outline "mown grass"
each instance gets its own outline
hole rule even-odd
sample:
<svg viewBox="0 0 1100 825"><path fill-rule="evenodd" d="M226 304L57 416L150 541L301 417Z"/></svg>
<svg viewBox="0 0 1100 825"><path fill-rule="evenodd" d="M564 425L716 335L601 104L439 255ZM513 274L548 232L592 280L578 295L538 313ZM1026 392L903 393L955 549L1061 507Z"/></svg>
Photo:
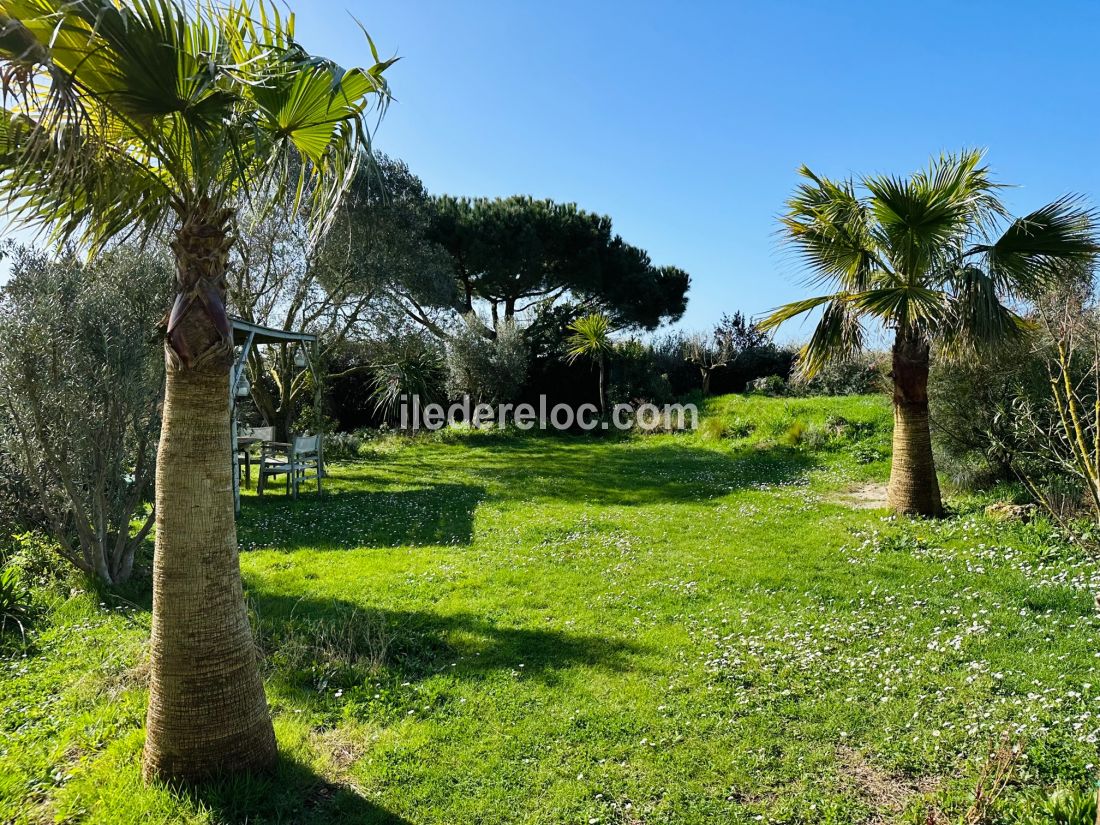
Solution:
<svg viewBox="0 0 1100 825"><path fill-rule="evenodd" d="M277 776L187 791L141 785L144 649L149 625L147 583L113 596L55 586L39 594L48 607L32 633L30 650L9 655L0 674L0 821L118 822L756 823L954 822L967 811L988 757L1004 742L1023 751L990 821L1006 817L1025 787L1087 787L1097 762L1097 615L1092 600L1100 575L1094 559L1059 542L1047 526L990 523L973 500L942 522L905 521L853 506L841 491L886 479L890 413L882 398L788 400L730 397L712 401L700 431L690 435L584 438L478 433L375 442L366 459L334 466L325 499L247 498L240 527L244 575L283 757Z"/></svg>

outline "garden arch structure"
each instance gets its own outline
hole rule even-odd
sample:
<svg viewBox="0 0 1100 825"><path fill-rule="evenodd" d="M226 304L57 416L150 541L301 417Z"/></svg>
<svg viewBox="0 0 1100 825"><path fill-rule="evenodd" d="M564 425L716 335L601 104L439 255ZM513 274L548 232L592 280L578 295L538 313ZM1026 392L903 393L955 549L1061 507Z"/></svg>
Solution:
<svg viewBox="0 0 1100 825"><path fill-rule="evenodd" d="M309 333L284 330L258 325L236 317L230 317L235 353L230 378L231 436L232 473L235 513L240 513L240 490L238 432L238 404L237 389L244 373L249 355L253 347L260 345L277 345L297 343L313 378L314 388L314 403L317 414L316 420L320 422L321 402L321 384L318 370L319 354L317 336ZM323 473L323 453L319 452L319 472Z"/></svg>

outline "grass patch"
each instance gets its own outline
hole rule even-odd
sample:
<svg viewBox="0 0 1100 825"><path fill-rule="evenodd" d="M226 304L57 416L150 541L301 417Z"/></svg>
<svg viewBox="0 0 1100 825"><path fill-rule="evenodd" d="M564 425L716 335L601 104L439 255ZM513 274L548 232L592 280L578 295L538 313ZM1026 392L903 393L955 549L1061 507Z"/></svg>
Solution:
<svg viewBox="0 0 1100 825"><path fill-rule="evenodd" d="M1097 615L1092 601L1100 576L1095 560L1058 542L1043 523L1024 526L987 521L978 501L958 500L958 516L938 522L900 520L838 501L837 491L883 481L888 471L890 412L885 398L781 399L711 398L700 433L595 439L470 432L416 440L378 440L362 460L334 465L325 500L246 497L240 528L243 571L283 757L276 778L241 780L191 795L139 782L149 595L138 585L115 601L85 587L54 594L30 633L31 645L0 662L0 821L174 822L657 823L851 823L871 820L922 823L965 814L990 757L1007 737L1023 750L996 816L1053 788L1086 789L1097 762Z"/></svg>

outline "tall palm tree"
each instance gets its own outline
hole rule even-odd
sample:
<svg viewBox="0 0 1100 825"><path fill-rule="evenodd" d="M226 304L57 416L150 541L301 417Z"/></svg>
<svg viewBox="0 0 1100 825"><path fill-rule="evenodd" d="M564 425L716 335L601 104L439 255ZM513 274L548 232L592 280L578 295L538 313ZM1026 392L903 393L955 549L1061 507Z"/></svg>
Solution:
<svg viewBox="0 0 1100 825"><path fill-rule="evenodd" d="M388 96L382 73L392 61L376 60L370 68L348 70L305 51L294 39L294 20L261 0L222 5L201 0L186 9L175 0L0 0L0 70L4 107L0 113L0 186L9 214L49 233L56 241L81 243L92 254L117 237L169 232L176 262L176 298L164 321L167 378L157 470L150 694L144 762L145 776L197 781L217 774L270 767L277 752L242 593L231 494L228 372L234 352L225 306L225 268L239 208L293 193L294 206L308 214L315 238L325 231L367 145L366 113L376 103L380 112Z"/></svg>
<svg viewBox="0 0 1100 825"><path fill-rule="evenodd" d="M839 181L822 178L803 166L800 171L805 180L791 197L783 222L785 235L811 271L810 283L834 288L827 294L792 303L775 310L761 325L765 330L811 310L820 310L820 318L801 354L801 369L810 376L832 359L843 359L863 347L865 322L877 323L893 331L892 365L894 417L893 460L888 492L889 507L900 513L938 515L942 507L930 440L927 388L932 345L954 354L996 345L1026 334L1027 324L1012 307L1043 290L1066 269L1092 259L1098 251L1095 213L1068 195L1014 221L1010 219L978 150L940 156L910 178L875 176Z"/></svg>
<svg viewBox="0 0 1100 825"><path fill-rule="evenodd" d="M610 322L606 315L599 313L590 313L574 320L567 327L570 332L566 342L569 363L575 362L578 358L585 357L590 359L597 365L599 386L599 403L601 415L607 415L606 359L613 349L610 337Z"/></svg>

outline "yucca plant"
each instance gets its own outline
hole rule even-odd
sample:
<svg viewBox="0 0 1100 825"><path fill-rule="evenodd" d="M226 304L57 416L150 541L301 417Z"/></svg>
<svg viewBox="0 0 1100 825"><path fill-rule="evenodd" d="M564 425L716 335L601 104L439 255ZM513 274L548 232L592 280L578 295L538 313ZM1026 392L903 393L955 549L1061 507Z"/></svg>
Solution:
<svg viewBox="0 0 1100 825"><path fill-rule="evenodd" d="M32 607L31 594L24 581L19 569L11 566L0 567L0 642L6 633L18 631L21 639L25 642L26 625L31 616Z"/></svg>
<svg viewBox="0 0 1100 825"><path fill-rule="evenodd" d="M234 352L225 306L225 266L241 206L283 201L289 191L295 210L304 210L315 238L327 229L368 142L367 110L388 100L383 73L392 61L376 60L368 69L346 69L307 52L294 38L294 20L261 0L221 5L203 0L186 6L174 0L0 0L0 67L4 106L0 116L0 189L9 214L49 233L57 242L75 242L93 253L118 237L167 232L176 261L175 300L165 318L166 388L158 461L150 694L144 762L145 776L190 780L272 766L277 752L242 596L232 503L229 450L228 371Z"/></svg>
<svg viewBox="0 0 1100 825"><path fill-rule="evenodd" d="M831 359L843 360L862 348L867 322L893 331L892 370L894 414L893 460L888 492L889 505L897 512L937 516L942 507L930 439L927 386L933 344L951 355L976 351L1025 336L1029 327L1013 306L1046 290L1066 272L1093 260L1098 251L1095 214L1078 199L1066 196L1016 220L1011 220L978 150L944 155L910 178L875 176L835 182L801 167L805 181L791 198L783 222L786 237L811 271L810 283L834 288L829 293L777 308L760 326L769 330L796 316L818 309L821 316L800 357L801 370L809 378Z"/></svg>
<svg viewBox="0 0 1100 825"><path fill-rule="evenodd" d="M597 365L599 386L599 403L601 415L605 415L607 406L606 369L606 358L613 350L610 334L610 323L608 317L600 313L590 313L574 320L567 326L570 333L566 340L568 363L573 363L579 358L588 358Z"/></svg>

